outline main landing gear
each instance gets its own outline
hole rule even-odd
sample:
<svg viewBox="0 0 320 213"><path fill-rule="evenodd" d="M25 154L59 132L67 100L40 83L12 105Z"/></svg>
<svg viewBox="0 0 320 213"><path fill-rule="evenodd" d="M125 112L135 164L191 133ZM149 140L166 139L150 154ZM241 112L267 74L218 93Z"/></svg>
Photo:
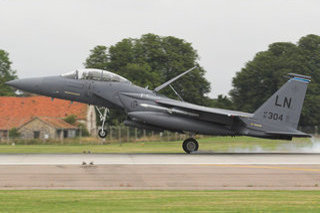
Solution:
<svg viewBox="0 0 320 213"><path fill-rule="evenodd" d="M189 154L198 150L199 146L198 142L193 138L189 138L185 140L182 145L183 150L188 154Z"/></svg>
<svg viewBox="0 0 320 213"><path fill-rule="evenodd" d="M98 130L98 134L100 138L105 138L107 135L108 134L107 129L105 126L105 122L107 118L107 117L109 114L109 109L105 107L101 107L103 109L104 109L103 115L100 109L99 108L99 107L95 106L98 112L100 117L100 121L102 121L102 125L100 129Z"/></svg>

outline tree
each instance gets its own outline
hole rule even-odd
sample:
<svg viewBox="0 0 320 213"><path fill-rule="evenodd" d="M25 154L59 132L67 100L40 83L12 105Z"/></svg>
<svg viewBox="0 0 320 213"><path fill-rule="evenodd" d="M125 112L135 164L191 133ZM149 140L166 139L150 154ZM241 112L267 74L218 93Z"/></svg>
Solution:
<svg viewBox="0 0 320 213"><path fill-rule="evenodd" d="M99 68L109 70L119 74L129 79L134 83L143 87L148 86L152 89L177 75L194 66L198 66L198 68L187 75L181 80L173 83L174 88L178 91L185 100L193 103L209 105L209 98L205 95L210 92L210 84L204 77L205 71L198 63L198 54L193 48L191 44L181 39L170 36L163 37L153 34L146 34L137 39L127 38L113 45L108 48L104 46L98 46L91 50L91 54L86 60L85 66L88 68ZM171 97L177 97L169 87L160 92Z"/></svg>
<svg viewBox="0 0 320 213"><path fill-rule="evenodd" d="M11 128L9 131L9 137L12 138L16 138L20 137L20 133L19 133L17 128L13 127L15 128Z"/></svg>
<svg viewBox="0 0 320 213"><path fill-rule="evenodd" d="M77 116L73 114L69 115L63 119L64 121L72 125L74 125L75 124L77 120Z"/></svg>
<svg viewBox="0 0 320 213"><path fill-rule="evenodd" d="M205 71L198 63L198 54L193 48L191 44L181 39L170 36L163 37L153 34L146 34L137 39L127 38L109 47L103 46L97 46L89 52L90 54L85 63L86 68L96 68L108 70L123 76L131 81L135 84L144 87L148 86L151 90L195 65L199 67L179 80L173 83L173 87L177 90L185 101L205 105L209 105L210 101L206 94L210 92L210 84L204 77ZM117 125L121 120L125 119L125 115L118 110L112 110L109 119L109 123ZM173 98L178 98L169 87L159 92Z"/></svg>
<svg viewBox="0 0 320 213"><path fill-rule="evenodd" d="M15 95L14 91L11 87L6 85L5 82L8 81L12 80L17 78L16 73L16 71L12 70L11 65L12 64L10 60L9 59L9 54L5 51L0 49L0 96L13 96Z"/></svg>
<svg viewBox="0 0 320 213"><path fill-rule="evenodd" d="M86 63L86 67L90 68L103 69L107 69L108 59L107 51L107 47L100 45L97 46L93 48L95 49L90 50L90 57L86 59L85 65Z"/></svg>
<svg viewBox="0 0 320 213"><path fill-rule="evenodd" d="M226 109L232 109L230 110L234 109L233 103L231 99L229 97L222 95L217 95L219 96L215 99L211 99L210 102L211 102L210 105L212 107Z"/></svg>
<svg viewBox="0 0 320 213"><path fill-rule="evenodd" d="M269 45L268 50L257 53L253 60L248 62L236 75L233 79L233 89L229 92L235 108L244 111L253 112L267 100L273 93L277 91L282 84L284 84L287 79L283 78L287 73L295 73L312 76L311 82L308 88L304 104L300 121L300 126L310 126L319 125L320 121L320 113L316 113L320 111L320 36L314 35L308 35L301 38L297 44L295 44L288 42L279 42Z"/></svg>

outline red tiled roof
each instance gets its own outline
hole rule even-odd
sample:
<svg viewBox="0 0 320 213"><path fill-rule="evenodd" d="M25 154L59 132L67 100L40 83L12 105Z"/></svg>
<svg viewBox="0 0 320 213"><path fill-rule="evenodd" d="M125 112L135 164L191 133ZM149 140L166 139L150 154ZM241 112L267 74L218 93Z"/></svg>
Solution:
<svg viewBox="0 0 320 213"><path fill-rule="evenodd" d="M55 99L52 102L51 98L40 96L34 96L32 97L0 97L0 129L10 129L14 127L18 127L30 120L34 117L44 117L63 118L69 115L76 115L77 119L86 120L87 105L81 103L75 102L72 104L68 101L59 99Z"/></svg>
<svg viewBox="0 0 320 213"><path fill-rule="evenodd" d="M30 120L32 118L30 117L26 118L22 118L18 120L16 119L4 118L0 117L0 130L6 130L10 129L14 127L18 127L23 124Z"/></svg>

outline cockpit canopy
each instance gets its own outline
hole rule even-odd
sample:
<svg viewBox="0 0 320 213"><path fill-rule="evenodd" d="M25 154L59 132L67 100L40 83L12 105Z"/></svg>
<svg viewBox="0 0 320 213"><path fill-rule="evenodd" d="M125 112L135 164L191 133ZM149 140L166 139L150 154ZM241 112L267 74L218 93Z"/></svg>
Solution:
<svg viewBox="0 0 320 213"><path fill-rule="evenodd" d="M118 82L131 83L130 81L123 77L114 73L108 71L97 69L78 69L78 70L71 72L66 73L61 75L62 77L66 78L84 80L93 80L111 82Z"/></svg>

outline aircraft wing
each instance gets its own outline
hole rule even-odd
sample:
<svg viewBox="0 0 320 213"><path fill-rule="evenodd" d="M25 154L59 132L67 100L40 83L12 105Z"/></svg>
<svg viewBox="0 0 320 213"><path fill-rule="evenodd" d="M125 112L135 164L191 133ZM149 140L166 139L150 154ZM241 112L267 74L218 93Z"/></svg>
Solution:
<svg viewBox="0 0 320 213"><path fill-rule="evenodd" d="M161 105L173 107L178 108L199 114L199 120L204 120L211 121L223 124L230 125L233 123L235 117L253 117L253 114L249 113L241 112L237 111L220 109L201 106L198 105L185 102L178 101L170 99L159 99L155 100L155 102Z"/></svg>

